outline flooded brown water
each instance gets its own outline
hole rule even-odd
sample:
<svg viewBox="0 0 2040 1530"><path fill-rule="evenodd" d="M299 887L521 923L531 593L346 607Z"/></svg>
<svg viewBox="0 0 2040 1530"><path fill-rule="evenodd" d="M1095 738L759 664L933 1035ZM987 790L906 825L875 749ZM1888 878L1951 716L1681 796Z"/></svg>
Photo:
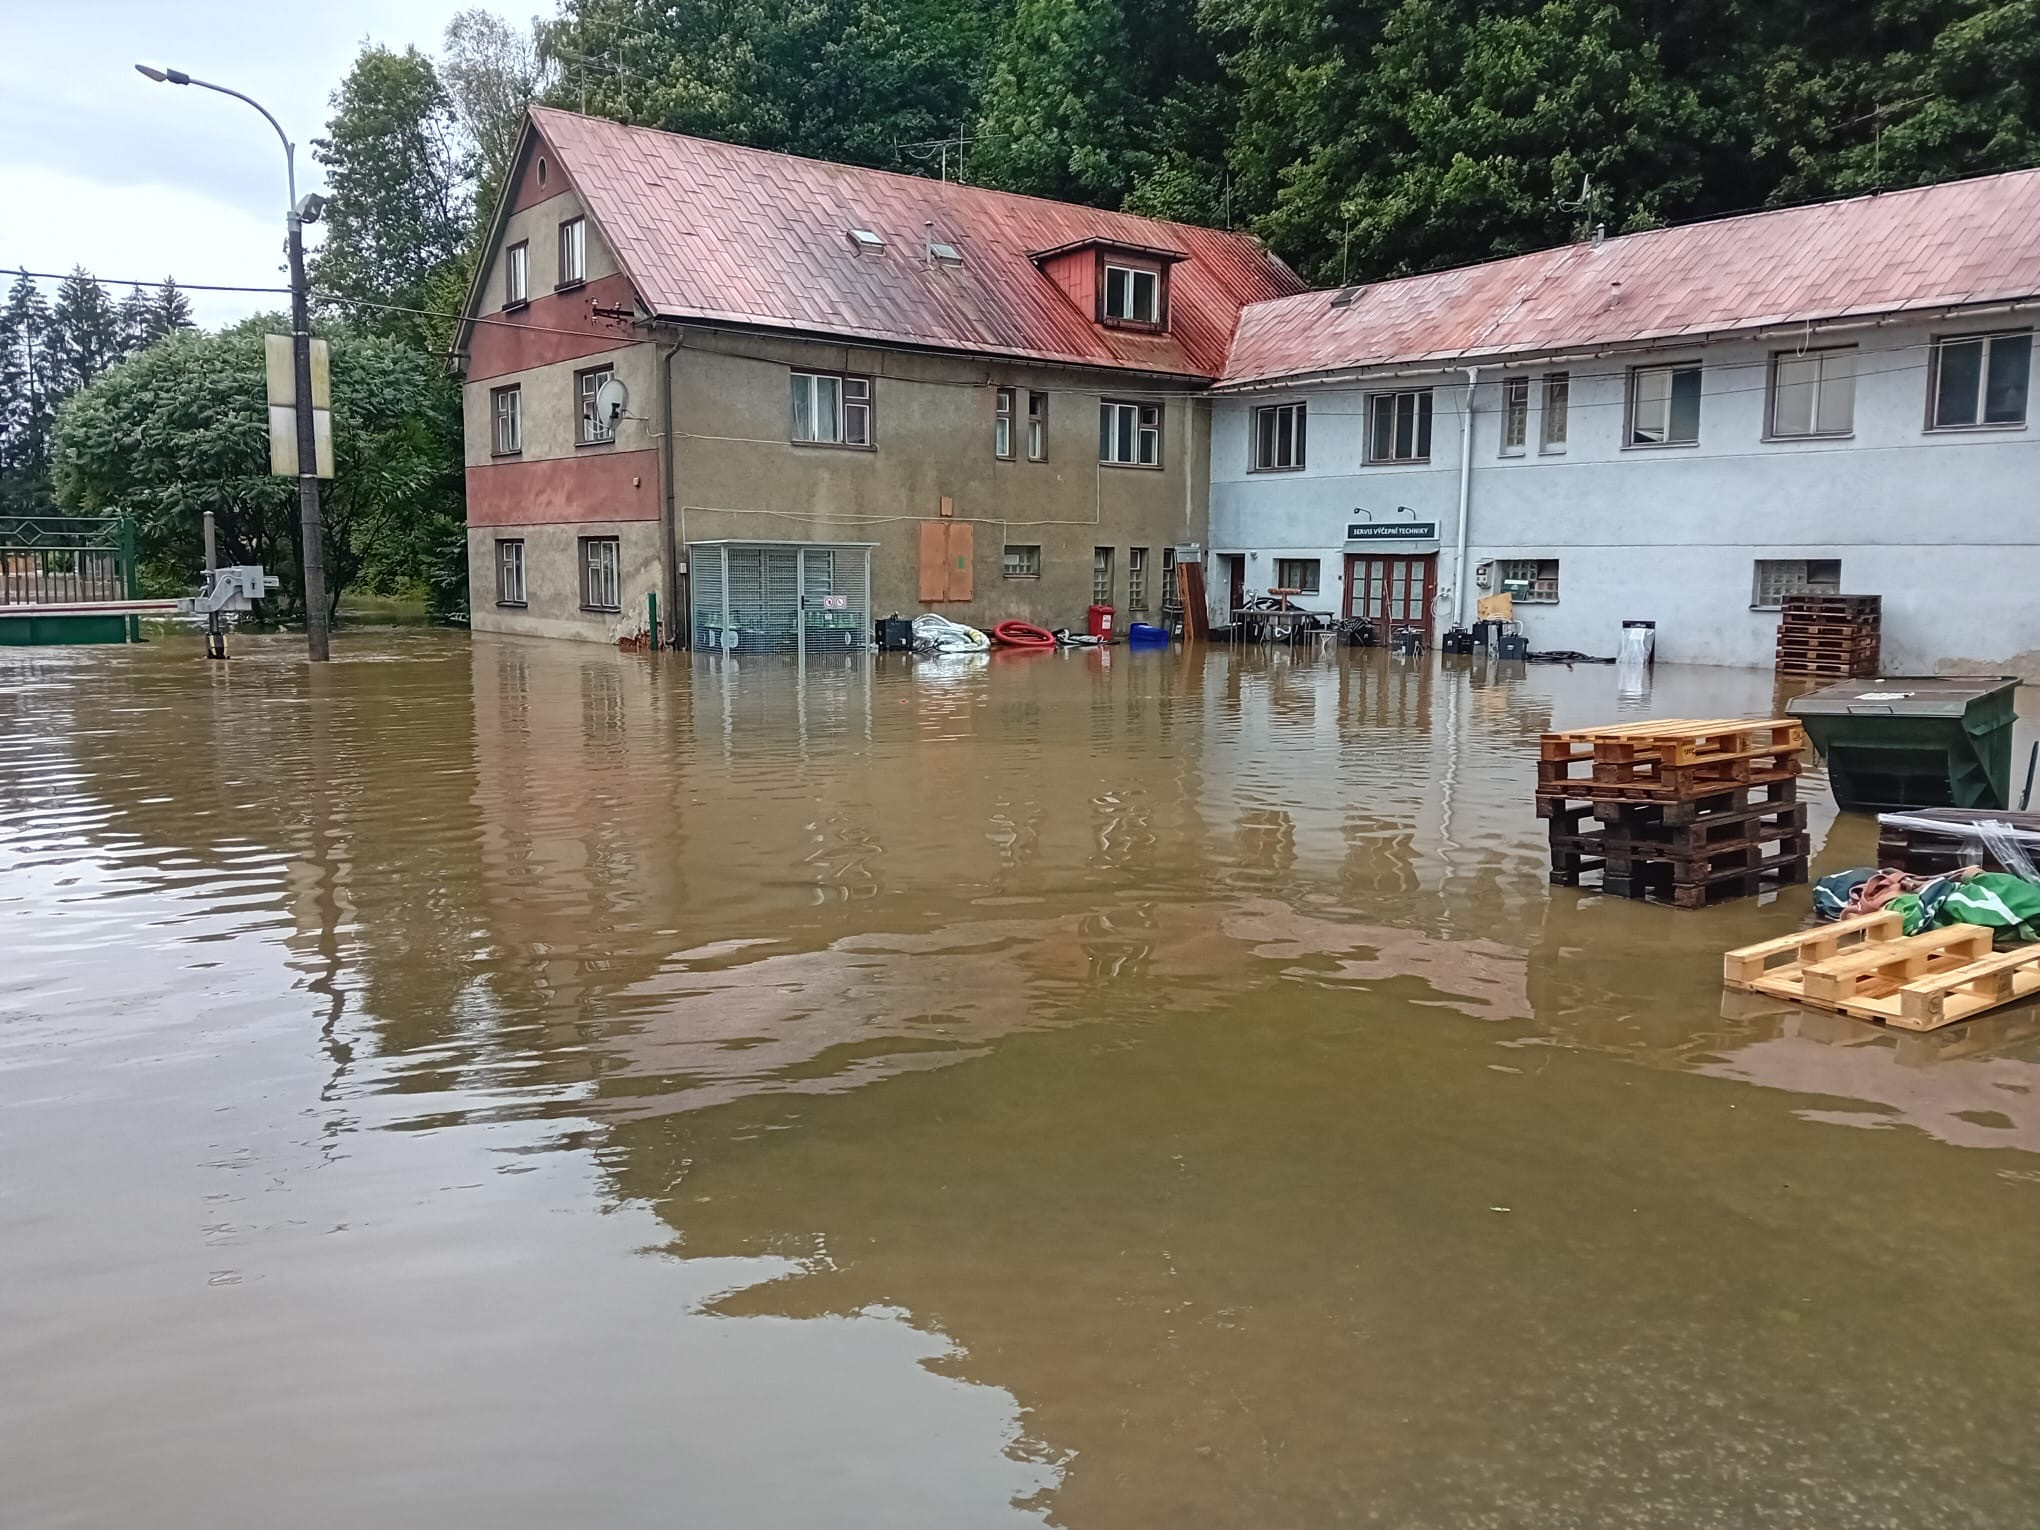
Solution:
<svg viewBox="0 0 2040 1530"><path fill-rule="evenodd" d="M1776 704L1769 675L1669 668L1628 698L1608 668L1500 673L1463 659L1115 653L793 669L415 633L346 634L331 668L312 674L289 640L242 639L224 668L180 638L128 650L10 651L0 662L0 1523L13 1526L1139 1527L2030 1526L2040 1510L2040 1019L2030 1008L1903 1040L1817 1015L1723 1000L1719 952L1797 924L1805 892L1690 914L1550 888L1529 794L1536 733L1624 716L1754 714ZM1875 827L1833 813L1813 776L1816 872L1867 860Z"/></svg>

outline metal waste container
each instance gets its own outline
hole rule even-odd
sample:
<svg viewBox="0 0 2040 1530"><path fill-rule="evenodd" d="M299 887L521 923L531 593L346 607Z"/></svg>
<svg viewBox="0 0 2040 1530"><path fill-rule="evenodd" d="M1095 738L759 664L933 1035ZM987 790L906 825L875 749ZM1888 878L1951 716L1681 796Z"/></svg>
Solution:
<svg viewBox="0 0 2040 1530"><path fill-rule="evenodd" d="M1826 761L1836 805L1849 811L1943 806L2002 809L2008 806L2017 678L2004 676L1921 676L1852 680L1811 692L1789 701L1787 711L1804 722L1811 740Z"/></svg>

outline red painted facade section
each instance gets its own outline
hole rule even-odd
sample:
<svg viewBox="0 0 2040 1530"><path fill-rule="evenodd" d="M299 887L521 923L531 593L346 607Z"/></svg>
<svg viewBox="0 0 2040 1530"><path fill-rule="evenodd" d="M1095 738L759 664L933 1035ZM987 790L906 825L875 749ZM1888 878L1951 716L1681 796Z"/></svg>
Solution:
<svg viewBox="0 0 2040 1530"><path fill-rule="evenodd" d="M499 461L467 468L467 521L471 527L654 520L659 516L659 467L657 450L619 452L589 449L574 457Z"/></svg>
<svg viewBox="0 0 2040 1530"><path fill-rule="evenodd" d="M634 300L628 277L618 273L567 292L536 296L526 307L509 313L489 312L474 326L469 342L468 380L481 381L533 368L608 351L637 343L628 321L596 317L591 310L597 305L630 310Z"/></svg>

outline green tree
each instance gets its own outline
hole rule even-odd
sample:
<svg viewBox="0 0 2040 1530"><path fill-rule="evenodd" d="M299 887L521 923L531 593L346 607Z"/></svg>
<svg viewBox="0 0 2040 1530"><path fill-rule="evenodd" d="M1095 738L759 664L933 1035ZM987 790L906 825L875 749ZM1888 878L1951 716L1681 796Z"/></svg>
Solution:
<svg viewBox="0 0 2040 1530"><path fill-rule="evenodd" d="M50 434L58 398L57 361L51 311L36 282L24 273L13 282L0 315L0 511L18 513L50 507L48 471Z"/></svg>
<svg viewBox="0 0 2040 1530"><path fill-rule="evenodd" d="M1190 0L1017 0L998 40L976 123L970 166L973 179L1003 188L1116 207L1142 187L1141 205L1156 212L1211 210L1216 150L1224 125L1202 93L1218 83L1218 55Z"/></svg>
<svg viewBox="0 0 2040 1530"><path fill-rule="evenodd" d="M567 108L758 147L907 171L927 171L937 160L907 146L956 134L972 115L981 66L1001 0L578 0L564 0L562 14L544 33L544 50L559 68L548 99Z"/></svg>
<svg viewBox="0 0 2040 1530"><path fill-rule="evenodd" d="M507 177L527 106L544 92L550 66L532 29L520 31L495 13L479 8L458 13L447 25L438 72L470 161L466 168L475 185L474 206L485 211L492 208Z"/></svg>
<svg viewBox="0 0 2040 1530"><path fill-rule="evenodd" d="M270 475L262 334L286 327L281 317L267 315L217 334L177 332L109 370L66 402L59 413L54 444L54 477L61 504L83 514L122 509L136 516L140 555L155 587L188 590L201 563L203 513L214 512L223 558L259 564L286 576L282 614L302 613L302 588L296 553L297 501L294 481ZM427 555L461 519L452 391L438 367L415 349L389 338L342 331L331 334L335 473L324 494L327 578L333 602L358 583L387 589L428 576Z"/></svg>
<svg viewBox="0 0 2040 1530"><path fill-rule="evenodd" d="M56 389L64 397L82 387L120 358L124 349L119 308L101 284L81 267L76 269L61 282L51 314L51 331Z"/></svg>
<svg viewBox="0 0 2040 1530"><path fill-rule="evenodd" d="M313 141L314 152L325 170L331 196L325 213L326 239L315 260L311 278L321 294L336 299L350 324L443 350L453 321L423 315L448 269L458 266L470 244L470 202L451 104L431 60L411 47L400 53L372 45L364 50L336 94L326 136Z"/></svg>
<svg viewBox="0 0 2040 1530"><path fill-rule="evenodd" d="M1278 0L1278 5L1235 13L1244 39L1233 61L1241 86L1241 127L1232 159L1248 198L1263 210L1256 225L1278 250L1320 281L1355 280L1520 252L1577 237L1587 223L1604 220L1615 230L1647 227L1701 204L1721 126L1692 87L1668 77L1655 40L1622 6L1594 0L1492 6L1471 0L1402 0L1369 10L1310 0ZM1590 177L1591 205L1565 207Z"/></svg>

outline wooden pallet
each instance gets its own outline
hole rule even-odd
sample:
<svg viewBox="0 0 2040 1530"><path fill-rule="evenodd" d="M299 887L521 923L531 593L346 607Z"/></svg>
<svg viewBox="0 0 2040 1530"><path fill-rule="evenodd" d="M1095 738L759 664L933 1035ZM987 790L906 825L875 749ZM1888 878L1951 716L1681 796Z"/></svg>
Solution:
<svg viewBox="0 0 2040 1530"><path fill-rule="evenodd" d="M2040 944L2000 952L1992 951L1992 931L1981 926L1955 925L1904 936L1902 919L1896 913L1881 912L1822 926L1728 952L1724 957L1723 983L1732 989L1780 998L1907 1030L1934 1030L2040 993Z"/></svg>
<svg viewBox="0 0 2040 1530"><path fill-rule="evenodd" d="M1881 614L1881 596L1810 593L1785 594L1781 601L1781 609L1786 616L1801 615L1827 617L1842 615L1875 617Z"/></svg>
<svg viewBox="0 0 2040 1530"><path fill-rule="evenodd" d="M1578 795L1545 794L1535 799L1535 814L1542 819L1563 819L1587 812L1610 821L1624 814L1650 814L1656 822L1668 825L1691 824L1709 816L1763 806L1780 807L1797 802L1798 773L1794 772L1760 781L1722 785L1702 795L1673 800L1638 800L1612 796L1596 797L1594 783L1584 783Z"/></svg>
<svg viewBox="0 0 2040 1530"><path fill-rule="evenodd" d="M1875 658L1866 660L1818 661L1794 660L1779 660L1774 671L1780 676L1846 679L1874 675L1879 665Z"/></svg>
<svg viewBox="0 0 2040 1530"><path fill-rule="evenodd" d="M1650 758L1606 762L1580 756L1570 760L1539 760L1536 796L1546 799L1588 799L1606 802L1680 802L1740 786L1753 786L1798 777L1801 767L1798 748L1721 755L1700 764L1669 766Z"/></svg>

